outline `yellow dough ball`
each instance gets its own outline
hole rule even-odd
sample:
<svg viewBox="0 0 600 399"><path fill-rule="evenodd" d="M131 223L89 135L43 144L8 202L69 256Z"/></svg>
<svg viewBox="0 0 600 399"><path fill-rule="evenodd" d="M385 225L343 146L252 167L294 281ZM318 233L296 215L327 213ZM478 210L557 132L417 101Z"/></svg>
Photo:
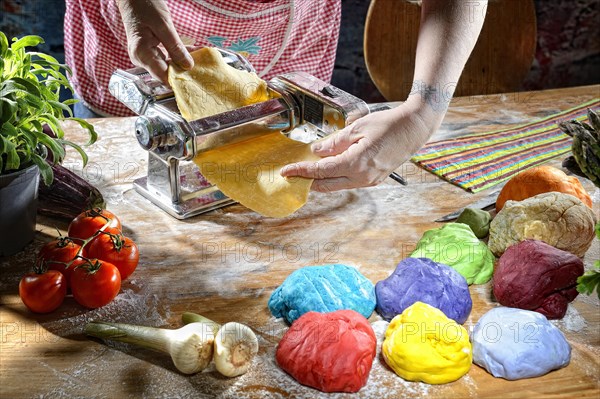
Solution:
<svg viewBox="0 0 600 399"><path fill-rule="evenodd" d="M385 361L392 370L401 377L410 381L421 381L431 384L442 384L451 382L458 379L469 371L472 361L472 349L467 330L462 326L445 316L443 312L427 304L420 302L416 302L392 320L386 331L382 349Z"/></svg>

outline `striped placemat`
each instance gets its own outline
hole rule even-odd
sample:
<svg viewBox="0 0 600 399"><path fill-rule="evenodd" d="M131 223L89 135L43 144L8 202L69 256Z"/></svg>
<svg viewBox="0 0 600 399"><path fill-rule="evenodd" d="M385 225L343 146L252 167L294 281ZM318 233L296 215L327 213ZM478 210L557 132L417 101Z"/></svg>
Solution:
<svg viewBox="0 0 600 399"><path fill-rule="evenodd" d="M600 99L595 99L570 109L534 122L509 129L468 135L458 138L427 143L411 160L425 169L471 192L478 192L503 182L522 171L568 153L571 147L571 138L559 130L558 122L575 119L586 120L587 108L600 109Z"/></svg>

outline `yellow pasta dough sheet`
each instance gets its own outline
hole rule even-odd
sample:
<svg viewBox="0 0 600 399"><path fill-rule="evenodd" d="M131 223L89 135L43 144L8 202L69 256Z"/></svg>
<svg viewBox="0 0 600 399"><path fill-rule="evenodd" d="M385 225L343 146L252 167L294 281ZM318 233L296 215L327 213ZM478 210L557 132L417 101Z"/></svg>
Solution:
<svg viewBox="0 0 600 399"><path fill-rule="evenodd" d="M198 155L194 161L199 167L201 172L212 184L216 184L224 194L245 206L265 216L278 218L290 215L306 203L310 189L313 180L299 177L289 178L281 177L280 172L281 168L287 164L302 161L316 161L321 158L311 152L310 145L290 139L280 133L273 133L254 139L221 147Z"/></svg>
<svg viewBox="0 0 600 399"><path fill-rule="evenodd" d="M253 72L239 70L226 64L218 50L206 47L190 53L194 60L194 67L190 70L184 70L171 63L168 72L168 81L174 92L176 101L182 117L188 121L194 120L214 115L256 103L265 101L269 99L269 94L266 82L261 79Z"/></svg>
<svg viewBox="0 0 600 399"><path fill-rule="evenodd" d="M223 146L197 155L195 161L203 175L226 195L260 214L271 217L286 217L305 204L313 179L297 178L285 178L280 175L281 168L290 163L321 159L310 151L310 145L292 140L277 132L242 142ZM202 48L190 54L196 63L191 70L183 70L172 64L168 67L169 83L173 89L178 107L185 120L196 120L270 99L267 84L254 73L238 70L226 64L217 50L212 48Z"/></svg>

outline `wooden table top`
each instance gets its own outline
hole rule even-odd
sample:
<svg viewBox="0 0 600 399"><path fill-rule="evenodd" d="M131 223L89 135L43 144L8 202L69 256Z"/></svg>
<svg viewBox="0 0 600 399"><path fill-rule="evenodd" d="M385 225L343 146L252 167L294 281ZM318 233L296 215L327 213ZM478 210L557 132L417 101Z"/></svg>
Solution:
<svg viewBox="0 0 600 399"><path fill-rule="evenodd" d="M380 355L375 360L368 383L359 393L327 395L298 384L275 365L274 349L287 327L284 321L272 317L266 305L270 294L291 272L303 266L338 263L356 266L370 281L377 282L393 271L397 263L408 255L425 230L440 226L433 220L487 194L470 194L407 162L397 171L410 181L406 188L390 180L376 187L325 194L311 193L308 205L287 219L267 219L236 205L183 221L175 220L135 192L130 182L146 173L146 153L137 145L133 128L134 118L111 118L93 121L99 133L99 141L87 150L91 160L85 170L72 153L64 163L100 189L110 209L120 217L126 234L138 243L141 255L139 266L112 303L97 310L85 310L69 296L57 311L43 316L29 313L18 297L18 281L31 267L39 247L56 236L56 228L66 235L67 222L39 217L35 240L20 254L0 260L0 396L8 398L27 397L87 397L110 398L139 397L297 398L514 397L598 397L600 393L600 315L598 297L581 295L571 304L565 319L552 322L564 332L573 349L570 366L538 378L514 381L496 379L475 364L466 376L455 382L437 387L403 380L386 367ZM260 351L251 371L233 380L220 376L213 366L201 373L187 377L177 372L168 356L123 344L112 344L86 338L81 332L86 321L101 320L174 328L179 327L183 311L198 312L218 322L237 321L251 326L259 337ZM511 126L534 120L600 96L600 85L577 88L454 99L437 139ZM465 325L470 330L481 316L493 306L489 284L470 286L474 309ZM600 256L600 244L596 238L585 258L586 269ZM582 181L593 198L595 213L600 210L600 192L587 180ZM370 320L380 337L387 324L374 313ZM84 137L75 125L67 124L67 137Z"/></svg>

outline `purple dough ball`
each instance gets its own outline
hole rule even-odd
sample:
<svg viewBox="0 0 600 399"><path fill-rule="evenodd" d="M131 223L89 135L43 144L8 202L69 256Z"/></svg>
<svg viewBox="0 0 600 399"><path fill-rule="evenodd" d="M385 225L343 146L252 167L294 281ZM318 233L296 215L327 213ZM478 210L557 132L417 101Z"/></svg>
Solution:
<svg viewBox="0 0 600 399"><path fill-rule="evenodd" d="M467 282L457 271L446 265L438 263L426 258L407 258L400 262L393 273L387 278L377 283L375 289L377 303L376 310L385 320L390 320L417 301L423 302L441 310L449 318L455 320L458 324L463 324L469 316L472 307L472 303Z"/></svg>

